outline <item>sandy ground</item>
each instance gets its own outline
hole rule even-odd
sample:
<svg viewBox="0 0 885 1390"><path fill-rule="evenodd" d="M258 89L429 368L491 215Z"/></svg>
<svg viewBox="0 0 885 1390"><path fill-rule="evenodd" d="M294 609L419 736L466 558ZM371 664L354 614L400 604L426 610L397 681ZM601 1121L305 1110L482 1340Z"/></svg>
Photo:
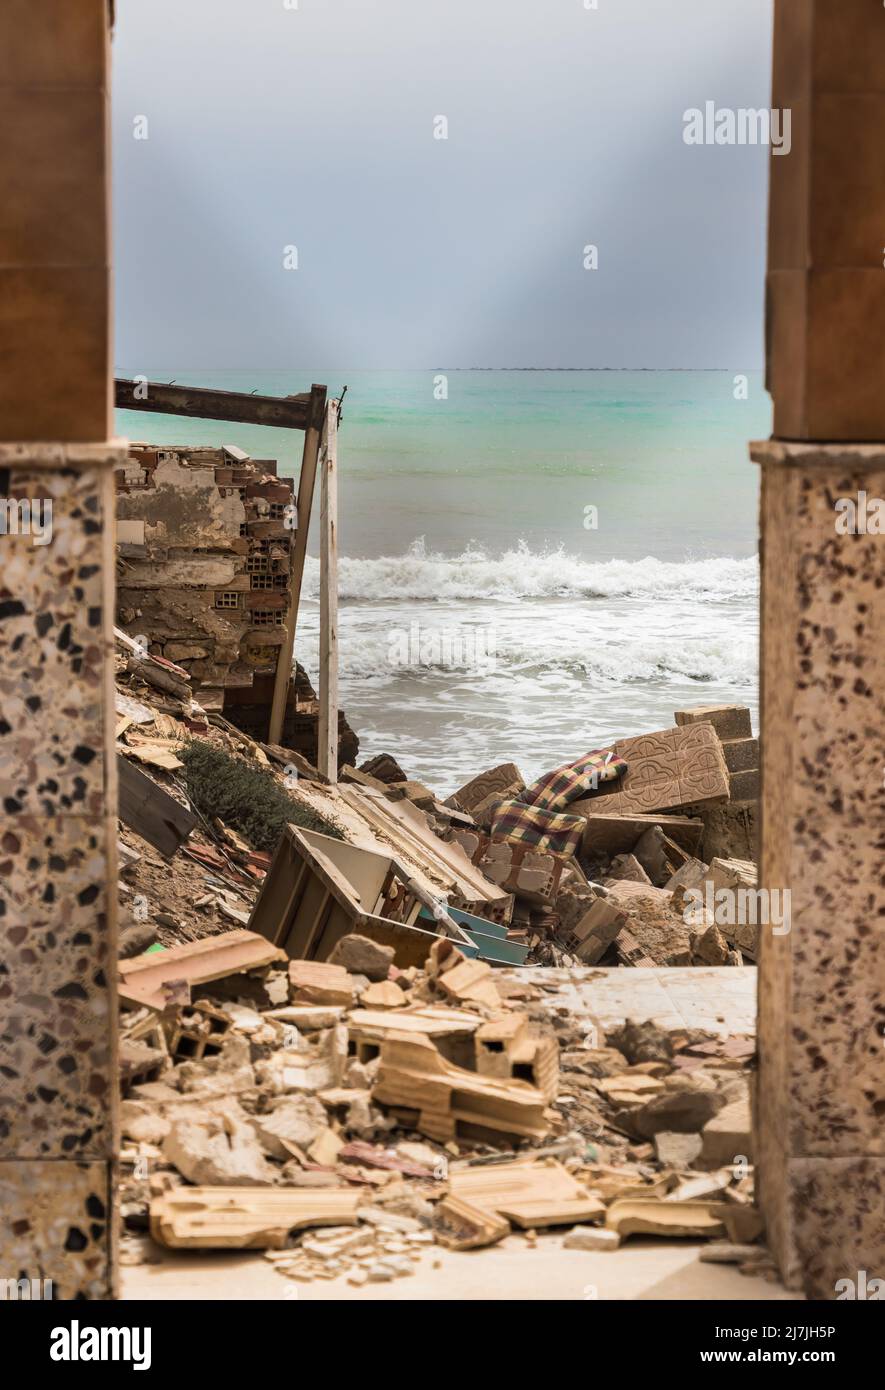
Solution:
<svg viewBox="0 0 885 1390"><path fill-rule="evenodd" d="M702 1300L706 1301L787 1300L802 1298L760 1278L740 1275L734 1267L699 1263L700 1244L634 1240L615 1252L589 1253L562 1249L560 1234L539 1238L535 1249L528 1248L522 1237L509 1237L495 1248L471 1252L453 1252L437 1247L423 1256L415 1274L389 1283L353 1287L343 1279L297 1284L277 1274L265 1258L250 1254L164 1252L162 1263L123 1268L122 1274L123 1299L174 1300L285 1300L289 1301L554 1300Z"/></svg>

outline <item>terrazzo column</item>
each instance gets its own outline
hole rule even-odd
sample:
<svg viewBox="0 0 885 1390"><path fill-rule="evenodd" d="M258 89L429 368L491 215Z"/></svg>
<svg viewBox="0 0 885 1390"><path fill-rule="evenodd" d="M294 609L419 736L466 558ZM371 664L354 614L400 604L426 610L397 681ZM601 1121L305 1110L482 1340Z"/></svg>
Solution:
<svg viewBox="0 0 885 1390"><path fill-rule="evenodd" d="M792 112L792 151L772 158L767 299L768 386L774 402L775 438L750 449L761 469L762 633L762 718L761 886L791 890L791 933L761 932L758 1030L760 1063L756 1101L757 1183L772 1248L787 1285L822 1299L868 1296L870 1279L885 1278L885 670L885 537L874 523L874 499L885 498L885 187L881 161L885 130L885 10L878 0L777 0L772 105Z"/></svg>
<svg viewBox="0 0 885 1390"><path fill-rule="evenodd" d="M107 109L108 13L106 0L4 0L0 13L0 374L0 804L0 1280L30 1280L31 1296L102 1298L114 1293L115 1017L116 907L116 787L113 745L113 467L126 452L108 441L111 397L107 207Z"/></svg>

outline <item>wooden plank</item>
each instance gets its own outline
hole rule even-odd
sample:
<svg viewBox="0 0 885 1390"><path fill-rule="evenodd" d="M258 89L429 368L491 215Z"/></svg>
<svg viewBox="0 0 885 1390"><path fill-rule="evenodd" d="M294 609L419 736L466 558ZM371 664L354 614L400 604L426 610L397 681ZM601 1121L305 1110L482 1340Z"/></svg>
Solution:
<svg viewBox="0 0 885 1390"><path fill-rule="evenodd" d="M267 742L273 744L281 744L289 686L291 679L296 630L319 451L326 403L326 386L314 384L311 389L309 412L304 445L296 506L297 530L290 556L290 587L291 601L285 625L285 636L278 655Z"/></svg>
<svg viewBox="0 0 885 1390"><path fill-rule="evenodd" d="M337 645L338 605L337 540L337 438L338 400L327 403L322 457L321 496L320 621L318 771L334 784L338 778L338 668Z"/></svg>
<svg viewBox="0 0 885 1390"><path fill-rule="evenodd" d="M124 757L117 754L118 791L118 813L121 820L168 859L174 855L197 824L196 817L148 777L143 774Z"/></svg>
<svg viewBox="0 0 885 1390"><path fill-rule="evenodd" d="M275 397L205 388L118 378L115 382L115 408L193 418L208 418L238 423L264 425L280 428L307 429L310 422L311 395L305 393L283 397Z"/></svg>

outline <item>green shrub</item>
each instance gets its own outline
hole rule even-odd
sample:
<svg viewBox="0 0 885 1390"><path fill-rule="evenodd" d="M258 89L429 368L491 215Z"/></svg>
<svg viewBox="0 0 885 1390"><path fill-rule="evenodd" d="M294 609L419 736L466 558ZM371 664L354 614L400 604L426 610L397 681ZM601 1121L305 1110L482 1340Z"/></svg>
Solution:
<svg viewBox="0 0 885 1390"><path fill-rule="evenodd" d="M254 848L273 853L287 822L337 838L343 838L338 830L322 818L293 800L269 771L249 765L204 740L194 739L186 743L179 755L185 766L186 789L195 806L208 819L218 817L228 826L241 834Z"/></svg>

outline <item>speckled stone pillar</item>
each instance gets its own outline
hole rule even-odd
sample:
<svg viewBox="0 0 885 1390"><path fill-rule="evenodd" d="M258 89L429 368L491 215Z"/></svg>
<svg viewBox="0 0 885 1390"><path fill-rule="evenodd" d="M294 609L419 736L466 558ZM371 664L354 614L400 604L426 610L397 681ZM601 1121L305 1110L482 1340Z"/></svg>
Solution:
<svg viewBox="0 0 885 1390"><path fill-rule="evenodd" d="M126 453L114 446L0 445L0 497L40 502L40 529L0 535L0 790L3 811L0 836L0 1278L52 1279L58 1297L107 1297L113 1288L111 1212L115 1134L116 888L116 794L112 671L114 466ZM47 500L52 502L51 537L44 545Z"/></svg>
<svg viewBox="0 0 885 1390"><path fill-rule="evenodd" d="M885 623L885 534L870 533L874 499L885 499L885 447L768 443L752 445L752 458L761 465L763 534L761 885L791 891L791 932L783 936L761 929L758 1035L760 1063L756 1103L756 1151L759 1189L771 1244L786 1282L816 1298L834 1299L837 1281L885 1276L885 706Z"/></svg>
<svg viewBox="0 0 885 1390"><path fill-rule="evenodd" d="M0 1281L50 1281L54 1297L106 1298L114 1292L115 1019L116 909L116 785L113 749L112 634L114 587L112 468L126 451L110 443L110 365L107 163L107 0L7 0L0 8L0 187L0 643Z"/></svg>
<svg viewBox="0 0 885 1390"><path fill-rule="evenodd" d="M885 428L885 183L880 172L885 126L885 10L878 0L775 0L772 106L791 115L792 150L772 156L767 289L767 383L773 399L775 439L750 449L762 472L762 770L760 887L791 892L791 931L785 936L761 929L755 1148L758 1188L772 1248L787 1284L816 1298L865 1297L872 1278L885 1278L885 656L885 533Z"/></svg>

